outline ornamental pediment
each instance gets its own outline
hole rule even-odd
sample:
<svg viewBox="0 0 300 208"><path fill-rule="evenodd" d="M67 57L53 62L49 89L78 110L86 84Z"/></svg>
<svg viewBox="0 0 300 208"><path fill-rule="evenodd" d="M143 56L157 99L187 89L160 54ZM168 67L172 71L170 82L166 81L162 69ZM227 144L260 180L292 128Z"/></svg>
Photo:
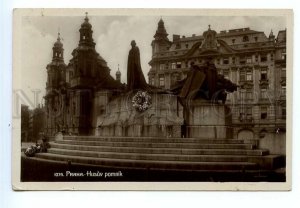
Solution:
<svg viewBox="0 0 300 208"><path fill-rule="evenodd" d="M208 55L212 56L217 55L223 55L235 53L236 51L229 46L226 42L221 40L217 40L217 42L216 47L209 48L207 47L203 47L203 46L202 42L195 43L193 47L184 55L187 57L195 57Z"/></svg>

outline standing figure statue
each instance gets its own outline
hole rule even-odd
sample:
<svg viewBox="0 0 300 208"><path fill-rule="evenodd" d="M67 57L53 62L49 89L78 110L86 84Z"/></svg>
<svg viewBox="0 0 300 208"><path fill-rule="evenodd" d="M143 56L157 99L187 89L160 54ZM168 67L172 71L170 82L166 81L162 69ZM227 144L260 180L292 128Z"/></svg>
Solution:
<svg viewBox="0 0 300 208"><path fill-rule="evenodd" d="M129 52L128 58L127 73L127 90L138 90L136 89L146 90L149 88L148 84L147 84L141 68L140 58L140 54L139 49L136 45L136 43L133 39L131 42L132 49Z"/></svg>

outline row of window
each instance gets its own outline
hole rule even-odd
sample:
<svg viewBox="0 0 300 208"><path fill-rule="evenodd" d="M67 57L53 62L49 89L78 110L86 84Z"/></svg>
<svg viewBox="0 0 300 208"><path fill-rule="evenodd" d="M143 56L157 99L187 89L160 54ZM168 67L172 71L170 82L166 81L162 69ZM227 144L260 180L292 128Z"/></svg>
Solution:
<svg viewBox="0 0 300 208"><path fill-rule="evenodd" d="M262 56L255 55L254 57L250 56L246 57L240 57L238 60L236 57L218 58L215 60L215 64L219 65L238 64L250 64L262 62L267 62L268 60L273 61L274 61L274 55L272 54L271 53L269 59L267 55L260 55ZM178 69L190 66L191 62L199 63L203 63L203 60L201 59L197 59L187 62L173 62L169 64L167 64L163 63L159 65L159 69L162 70L169 69L170 66L172 70L173 69ZM286 60L286 54L284 53L282 53L282 59Z"/></svg>
<svg viewBox="0 0 300 208"><path fill-rule="evenodd" d="M242 123L243 122L251 121L253 119L252 112L252 108L250 105L241 111L239 115L239 119ZM264 120L268 118L268 107L266 106L261 106L260 109L260 119ZM286 118L286 108L285 106L281 106L281 118Z"/></svg>
<svg viewBox="0 0 300 208"><path fill-rule="evenodd" d="M239 75L239 80L240 82L249 81L253 81L253 71L251 70L243 69L245 70L240 70ZM268 81L268 75L266 67L265 69L261 69L260 74L260 81ZM159 86L163 87L164 85L165 87L165 78L163 74L161 75L159 75ZM176 81L180 80L180 75L178 74L174 75L173 75L172 79L174 82L174 80ZM223 74L224 78L229 79L230 79L229 75L229 71L223 71ZM150 77L149 80L149 84L154 85L155 85L155 79L154 77ZM281 76L284 77L283 75L287 74L286 73L286 68L282 68L281 72ZM266 90L268 87L268 85L262 85L261 87L262 89L260 90ZM282 85L282 90L286 91L285 90L285 85ZM172 83L174 83L173 81ZM264 94L263 92L262 94Z"/></svg>
<svg viewBox="0 0 300 208"><path fill-rule="evenodd" d="M253 92L250 88L249 90L243 91L242 91L239 93L240 97L239 99L242 100L253 100ZM260 89L260 98L263 99L270 99L272 96L268 90L267 87ZM159 79L159 86L161 87L165 87L165 78L164 76L160 76ZM280 97L282 95L286 95L286 85L281 85ZM155 80L154 78L150 78L149 81L150 85L155 85ZM177 75L176 80L172 78L172 84L176 81L177 81L181 78L178 76Z"/></svg>

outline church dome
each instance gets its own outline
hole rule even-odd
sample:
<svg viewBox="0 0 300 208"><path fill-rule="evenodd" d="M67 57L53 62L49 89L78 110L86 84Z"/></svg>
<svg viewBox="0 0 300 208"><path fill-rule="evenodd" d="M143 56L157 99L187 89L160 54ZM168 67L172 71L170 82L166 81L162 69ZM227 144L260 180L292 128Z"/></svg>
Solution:
<svg viewBox="0 0 300 208"><path fill-rule="evenodd" d="M81 28L85 28L89 29L93 27L92 26L89 22L89 20L87 16L86 16L84 20L86 20L81 24Z"/></svg>
<svg viewBox="0 0 300 208"><path fill-rule="evenodd" d="M60 33L58 33L58 37L56 42L54 43L54 47L63 47L63 45L61 41L59 40L61 40L60 37Z"/></svg>

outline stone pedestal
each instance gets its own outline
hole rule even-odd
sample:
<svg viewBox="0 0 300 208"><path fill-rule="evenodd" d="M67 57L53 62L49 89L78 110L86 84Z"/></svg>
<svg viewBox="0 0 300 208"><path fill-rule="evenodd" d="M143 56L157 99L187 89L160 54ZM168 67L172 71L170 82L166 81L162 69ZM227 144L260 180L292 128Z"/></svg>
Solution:
<svg viewBox="0 0 300 208"><path fill-rule="evenodd" d="M231 126L232 121L230 109L224 104L219 104L213 103L209 101L203 100L193 100L184 111L184 116L186 123L186 137L203 138L221 139L228 138L233 138L233 130Z"/></svg>
<svg viewBox="0 0 300 208"><path fill-rule="evenodd" d="M126 136L135 137L181 137L181 126L183 123L183 119L180 115L181 111L180 111L176 96L168 94L157 94L153 93L151 96L152 105L148 109L142 112L137 111L132 105L132 98L134 94L126 94L119 96L107 103L106 108L97 116L95 136L119 136L128 137Z"/></svg>

